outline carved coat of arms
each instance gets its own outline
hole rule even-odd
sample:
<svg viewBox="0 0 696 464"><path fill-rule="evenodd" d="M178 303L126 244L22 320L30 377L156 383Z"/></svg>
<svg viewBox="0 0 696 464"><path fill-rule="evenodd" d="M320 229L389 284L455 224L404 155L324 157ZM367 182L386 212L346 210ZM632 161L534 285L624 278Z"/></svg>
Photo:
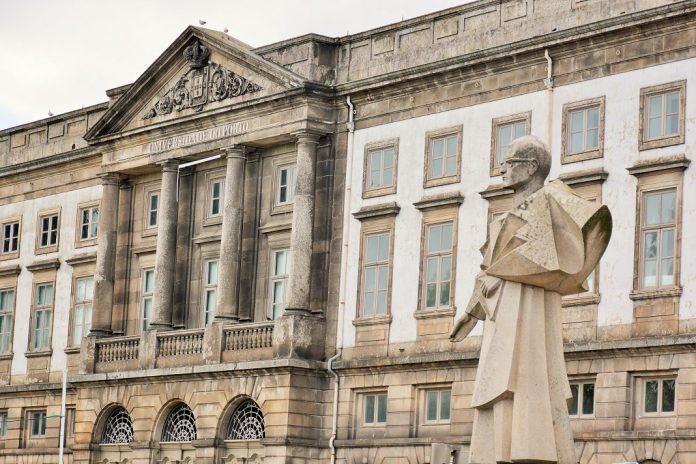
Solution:
<svg viewBox="0 0 696 464"><path fill-rule="evenodd" d="M260 86L218 64L209 61L210 53L208 48L198 41L186 48L183 54L191 69L180 77L176 84L144 115L142 119L150 119L156 116L164 115L190 108L197 112L202 110L207 103L225 100L261 90Z"/></svg>

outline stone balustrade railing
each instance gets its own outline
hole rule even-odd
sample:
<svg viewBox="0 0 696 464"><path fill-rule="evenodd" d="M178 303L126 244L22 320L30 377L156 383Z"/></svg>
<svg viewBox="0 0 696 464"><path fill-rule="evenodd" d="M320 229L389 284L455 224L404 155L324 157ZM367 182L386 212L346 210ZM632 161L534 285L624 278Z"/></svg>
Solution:
<svg viewBox="0 0 696 464"><path fill-rule="evenodd" d="M223 351L232 351L249 350L272 347L273 330L274 322L268 322L245 324L224 328L223 345Z"/></svg>
<svg viewBox="0 0 696 464"><path fill-rule="evenodd" d="M181 330L158 333L157 338L158 347L157 352L157 357L163 357L182 356L202 354L204 341L204 329L196 329L192 330Z"/></svg>
<svg viewBox="0 0 696 464"><path fill-rule="evenodd" d="M140 340L140 336L127 336L129 337L106 338L97 340L95 346L95 361L98 363L103 363L129 361L138 359Z"/></svg>

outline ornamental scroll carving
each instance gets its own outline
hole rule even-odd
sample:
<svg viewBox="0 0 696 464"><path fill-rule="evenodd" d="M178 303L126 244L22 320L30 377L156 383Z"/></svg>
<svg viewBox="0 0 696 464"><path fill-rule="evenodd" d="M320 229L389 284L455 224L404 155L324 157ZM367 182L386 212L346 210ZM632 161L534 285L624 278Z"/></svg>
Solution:
<svg viewBox="0 0 696 464"><path fill-rule="evenodd" d="M218 64L208 61L210 54L209 50L198 41L185 49L184 56L187 60L191 69L181 77L173 87L144 115L142 119L150 119L157 116L170 114L175 111L180 111L190 108L197 112L201 111L206 104L240 96L249 93L260 91L262 87L235 73Z"/></svg>

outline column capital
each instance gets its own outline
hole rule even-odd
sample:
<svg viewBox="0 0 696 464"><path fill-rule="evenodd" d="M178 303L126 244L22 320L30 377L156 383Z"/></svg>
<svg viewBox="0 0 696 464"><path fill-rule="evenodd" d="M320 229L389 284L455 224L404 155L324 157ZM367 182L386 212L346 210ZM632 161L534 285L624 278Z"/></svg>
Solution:
<svg viewBox="0 0 696 464"><path fill-rule="evenodd" d="M294 132L290 134L295 137L297 143L309 143L318 144L321 136L325 135L324 133L316 131L308 130L309 129L305 129Z"/></svg>
<svg viewBox="0 0 696 464"><path fill-rule="evenodd" d="M233 158L246 159L247 147L244 145L237 144L233 145L223 148L222 151L221 158L225 159L226 158Z"/></svg>
<svg viewBox="0 0 696 464"><path fill-rule="evenodd" d="M119 185L119 183L127 177L119 173L111 172L101 173L97 174L97 177L101 179L103 185Z"/></svg>
<svg viewBox="0 0 696 464"><path fill-rule="evenodd" d="M178 171L178 167L181 163L181 161L177 159L167 159L169 160L165 160L155 163L160 166L161 166L163 172L170 171L168 172L174 171Z"/></svg>

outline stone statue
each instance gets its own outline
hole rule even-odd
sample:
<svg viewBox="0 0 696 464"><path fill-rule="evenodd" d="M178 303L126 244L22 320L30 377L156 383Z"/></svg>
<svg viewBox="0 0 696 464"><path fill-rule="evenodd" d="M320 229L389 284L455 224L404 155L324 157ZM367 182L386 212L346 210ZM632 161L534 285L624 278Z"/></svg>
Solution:
<svg viewBox="0 0 696 464"><path fill-rule="evenodd" d="M478 320L485 320L480 357L472 400L475 410L469 462L481 464L518 462L576 464L572 432L567 411L567 401L572 397L565 366L561 328L561 296L586 291L585 280L595 268L609 241L612 224L608 207L581 199L559 180L543 185L552 164L549 150L541 140L532 135L516 139L510 146L501 169L504 186L514 191L514 208L490 224L489 237L482 250L484 257L465 315L458 321L450 337L455 342L467 336Z"/></svg>

